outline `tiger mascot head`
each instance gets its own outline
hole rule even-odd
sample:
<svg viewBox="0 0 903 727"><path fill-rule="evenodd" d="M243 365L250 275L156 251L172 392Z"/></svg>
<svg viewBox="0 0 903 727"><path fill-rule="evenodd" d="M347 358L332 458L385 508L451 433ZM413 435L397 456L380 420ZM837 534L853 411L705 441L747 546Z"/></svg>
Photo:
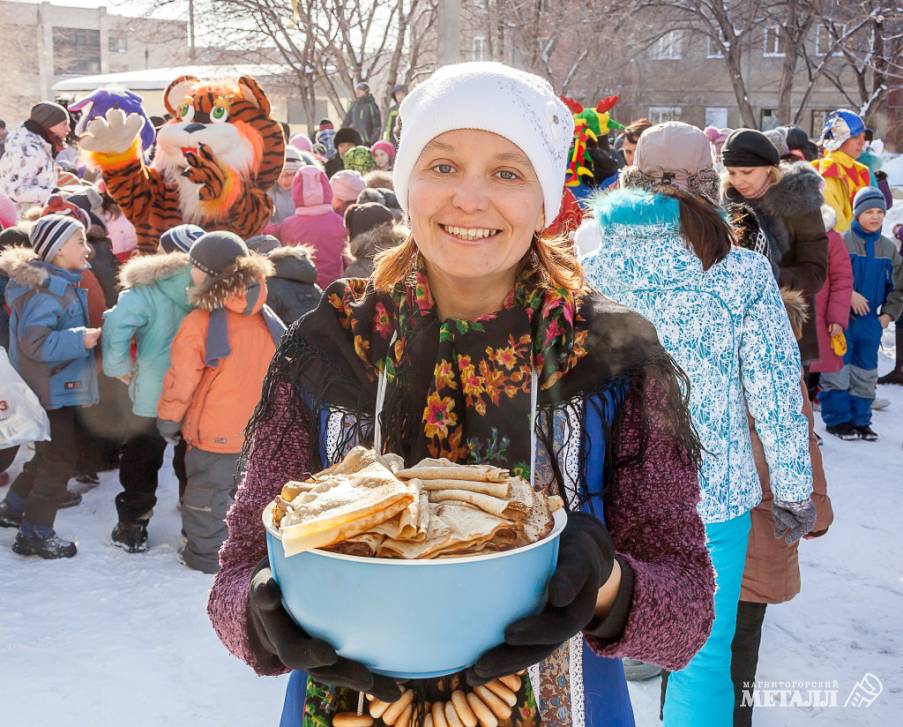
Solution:
<svg viewBox="0 0 903 727"><path fill-rule="evenodd" d="M181 76L170 84L164 93L164 105L173 118L159 129L152 166L180 188L180 201L184 220L194 221L225 214L250 185L265 190L272 186L282 169L285 143L281 126L271 118L269 99L251 76L217 81L204 81L192 76ZM199 195L202 185L206 191Z"/></svg>

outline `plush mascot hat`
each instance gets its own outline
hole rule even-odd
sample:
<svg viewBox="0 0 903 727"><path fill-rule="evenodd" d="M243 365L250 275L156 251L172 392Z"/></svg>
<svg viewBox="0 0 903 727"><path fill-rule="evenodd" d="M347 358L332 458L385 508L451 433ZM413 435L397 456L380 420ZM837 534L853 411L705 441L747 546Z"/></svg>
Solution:
<svg viewBox="0 0 903 727"><path fill-rule="evenodd" d="M849 139L864 133L866 127L861 117L850 110L840 109L829 114L826 118L819 144L830 152L838 149Z"/></svg>

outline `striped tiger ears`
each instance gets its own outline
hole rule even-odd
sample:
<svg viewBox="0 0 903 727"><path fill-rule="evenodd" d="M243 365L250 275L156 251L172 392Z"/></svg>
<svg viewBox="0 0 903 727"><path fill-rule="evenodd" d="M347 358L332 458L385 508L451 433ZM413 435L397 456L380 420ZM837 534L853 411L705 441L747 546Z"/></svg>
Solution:
<svg viewBox="0 0 903 727"><path fill-rule="evenodd" d="M201 80L194 76L188 75L183 75L171 82L164 92L164 104L168 112L175 118L179 118L178 108L182 105L194 86Z"/></svg>
<svg viewBox="0 0 903 727"><path fill-rule="evenodd" d="M271 107L267 96L254 78L250 76L241 76L238 80L238 85L244 99L258 108L267 116L270 114Z"/></svg>

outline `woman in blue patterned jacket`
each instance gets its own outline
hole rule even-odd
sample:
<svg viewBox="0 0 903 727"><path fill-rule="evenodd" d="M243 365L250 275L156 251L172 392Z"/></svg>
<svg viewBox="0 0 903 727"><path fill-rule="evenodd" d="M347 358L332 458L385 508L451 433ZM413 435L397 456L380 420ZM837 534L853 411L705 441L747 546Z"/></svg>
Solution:
<svg viewBox="0 0 903 727"><path fill-rule="evenodd" d="M664 707L664 725L731 725L734 699L730 677L731 649L749 529L749 511L761 500L761 490L751 450L746 411L752 413L766 453L775 499L775 534L798 540L814 523L807 422L801 411L799 352L781 297L767 260L757 253L733 247L733 232L716 207L718 180L704 133L686 124L671 122L648 129L639 140L634 165L621 172L621 189L598 199L593 207L602 246L584 260L587 279L605 295L643 314L654 324L663 345L690 377L690 410L705 451L699 477L702 492L698 510L706 526L709 550L716 572L715 621L708 641L685 669L670 675Z"/></svg>

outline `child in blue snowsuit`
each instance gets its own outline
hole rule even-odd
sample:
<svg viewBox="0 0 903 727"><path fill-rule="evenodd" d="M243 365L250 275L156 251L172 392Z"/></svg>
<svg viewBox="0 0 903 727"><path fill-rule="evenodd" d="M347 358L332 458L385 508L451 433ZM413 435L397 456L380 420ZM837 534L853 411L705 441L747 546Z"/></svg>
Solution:
<svg viewBox="0 0 903 727"><path fill-rule="evenodd" d="M878 437L871 427L871 404L874 399L877 380L877 357L883 330L903 312L903 260L892 240L880 234L887 206L884 197L878 188L869 187L859 190L854 199L854 219L851 229L843 236L851 259L854 281L851 320L846 334L847 346L843 369L839 372L821 374L821 412L828 432L846 440L861 439L873 442Z"/></svg>
<svg viewBox="0 0 903 727"><path fill-rule="evenodd" d="M51 559L75 556L76 545L57 536L53 527L59 502L65 494L68 480L75 472L77 457L76 420L78 408L98 403L98 382L92 349L97 345L102 330L89 327L86 290L78 286L90 252L84 226L70 216L46 215L35 224L30 235L31 248L11 247L0 253L0 267L9 278L5 291L6 302L10 310L10 361L38 397L47 414L50 425L50 441L35 441L35 455L12 484L0 506L0 527L17 527L18 533L11 548L17 553Z"/></svg>

